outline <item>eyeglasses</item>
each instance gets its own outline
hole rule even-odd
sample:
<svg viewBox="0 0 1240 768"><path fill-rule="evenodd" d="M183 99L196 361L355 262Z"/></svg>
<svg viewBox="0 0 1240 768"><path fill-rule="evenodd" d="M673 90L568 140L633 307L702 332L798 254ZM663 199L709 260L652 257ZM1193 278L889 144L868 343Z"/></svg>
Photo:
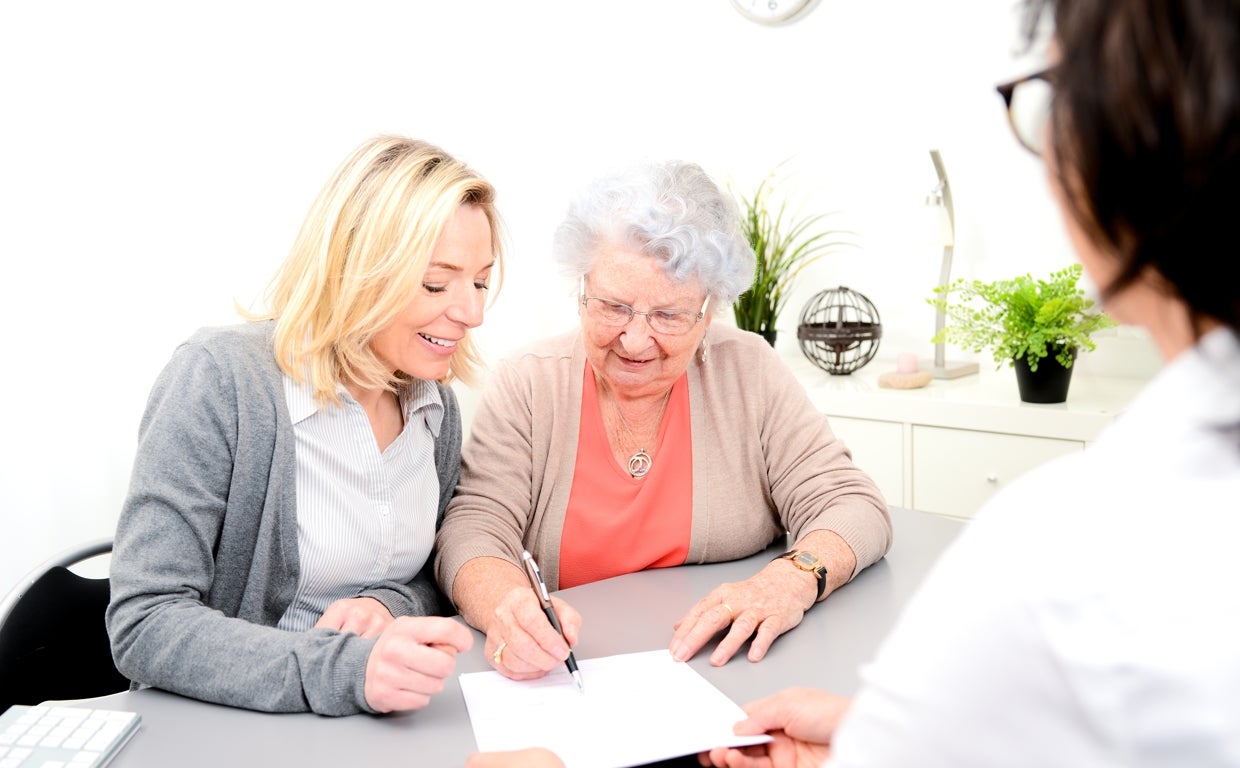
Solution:
<svg viewBox="0 0 1240 768"><path fill-rule="evenodd" d="M585 308L587 316L593 320L607 326L622 327L630 323L635 315L641 315L645 317L650 328L659 334L673 336L688 333L703 318L710 299L709 294L697 314L687 310L669 309L657 309L644 312L640 312L625 304L607 299L585 296L583 279L580 301Z"/></svg>
<svg viewBox="0 0 1240 768"><path fill-rule="evenodd" d="M1042 156L1047 125L1049 121L1053 96L1053 68L1048 68L996 87L1006 106L1009 123L1019 143L1035 155Z"/></svg>

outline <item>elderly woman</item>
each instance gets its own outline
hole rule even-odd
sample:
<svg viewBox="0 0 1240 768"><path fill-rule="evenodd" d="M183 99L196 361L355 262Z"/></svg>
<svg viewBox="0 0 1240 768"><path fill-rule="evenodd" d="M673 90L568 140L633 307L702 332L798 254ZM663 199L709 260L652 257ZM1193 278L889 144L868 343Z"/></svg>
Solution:
<svg viewBox="0 0 1240 768"><path fill-rule="evenodd" d="M551 628L520 565L523 548L535 555L550 589L565 588L649 568L749 557L790 531L794 548L742 582L722 584L690 608L676 626L669 648L678 659L689 659L721 630L728 629L710 659L721 666L750 638L749 660L761 660L777 636L798 625L806 610L884 555L891 544L891 525L884 500L871 478L858 467L781 360L759 335L712 323L753 280L754 255L741 233L736 206L697 165L673 162L640 167L596 182L573 203L555 239L555 258L577 286L581 330L533 344L496 369L480 403L463 456L461 479L437 538L436 576L467 622L487 634L485 651L498 671L515 679L535 678L563 664L580 630L580 614L554 597L565 637Z"/></svg>

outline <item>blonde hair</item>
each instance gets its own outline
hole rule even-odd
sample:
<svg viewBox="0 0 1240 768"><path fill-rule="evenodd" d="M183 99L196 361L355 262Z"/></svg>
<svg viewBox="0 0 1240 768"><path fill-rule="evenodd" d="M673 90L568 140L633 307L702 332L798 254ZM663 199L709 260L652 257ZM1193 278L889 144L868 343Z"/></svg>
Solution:
<svg viewBox="0 0 1240 768"><path fill-rule="evenodd" d="M502 269L502 225L494 205L495 189L477 173L436 146L400 136L377 136L360 145L334 172L311 207L290 253L267 288L267 314L248 316L252 320L275 320L274 349L279 366L296 381L310 380L319 402L340 402L336 390L339 381L351 381L368 388L396 389L404 377L399 371L396 380L370 347L370 342L419 292L419 286L442 230L461 204L475 205L484 212L490 224L496 267L492 284L497 290ZM472 384L482 360L468 332L452 356L445 383L455 378Z"/></svg>

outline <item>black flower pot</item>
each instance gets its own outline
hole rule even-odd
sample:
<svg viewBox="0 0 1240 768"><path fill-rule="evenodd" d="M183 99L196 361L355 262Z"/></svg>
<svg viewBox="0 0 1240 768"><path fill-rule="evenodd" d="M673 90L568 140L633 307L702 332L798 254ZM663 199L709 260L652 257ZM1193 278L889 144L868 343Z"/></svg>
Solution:
<svg viewBox="0 0 1240 768"><path fill-rule="evenodd" d="M769 330L767 331L760 331L759 333L773 348L776 344L777 330Z"/></svg>
<svg viewBox="0 0 1240 768"><path fill-rule="evenodd" d="M1026 356L1021 356L1013 359L1020 398L1023 402L1045 404L1066 402L1073 369L1064 367L1056 357L1057 349L1051 348L1046 356L1040 360L1037 371L1030 371ZM1069 354L1072 360L1076 359L1077 349L1072 349Z"/></svg>

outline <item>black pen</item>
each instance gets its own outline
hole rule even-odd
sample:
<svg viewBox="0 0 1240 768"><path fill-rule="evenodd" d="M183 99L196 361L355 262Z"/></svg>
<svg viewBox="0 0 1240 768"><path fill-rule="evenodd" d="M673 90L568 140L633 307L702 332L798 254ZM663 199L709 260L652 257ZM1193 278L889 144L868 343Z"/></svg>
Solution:
<svg viewBox="0 0 1240 768"><path fill-rule="evenodd" d="M531 555L528 551L523 551L522 557L535 592L541 603L545 614L555 630L564 636L561 626L555 613L539 568ZM573 678L576 685L580 691L584 692L583 682L574 656L570 646L570 651L565 663Z"/></svg>

